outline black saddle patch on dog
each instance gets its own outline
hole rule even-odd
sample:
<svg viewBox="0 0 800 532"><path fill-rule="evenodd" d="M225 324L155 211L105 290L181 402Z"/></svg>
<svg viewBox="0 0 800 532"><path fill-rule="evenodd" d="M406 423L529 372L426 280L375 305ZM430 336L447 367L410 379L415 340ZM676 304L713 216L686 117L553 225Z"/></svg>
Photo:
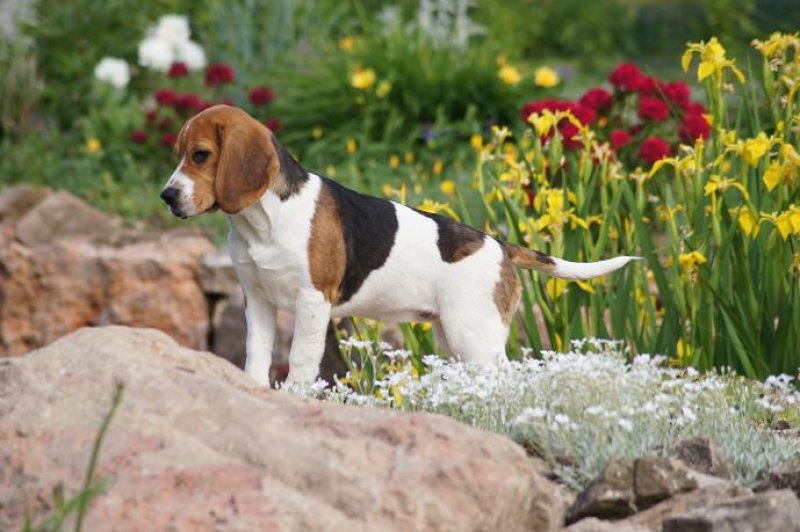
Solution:
<svg viewBox="0 0 800 532"><path fill-rule="evenodd" d="M418 213L435 221L438 227L438 237L437 244L442 260L448 263L457 262L479 250L484 244L485 234L473 228L460 223L450 218L428 212L417 210Z"/></svg>
<svg viewBox="0 0 800 532"><path fill-rule="evenodd" d="M322 177L323 185L329 188L338 205L344 236L346 252L346 268L340 291L339 305L346 302L358 291L369 274L384 265L394 245L399 225L394 205L389 201L361 194L345 187L328 178Z"/></svg>

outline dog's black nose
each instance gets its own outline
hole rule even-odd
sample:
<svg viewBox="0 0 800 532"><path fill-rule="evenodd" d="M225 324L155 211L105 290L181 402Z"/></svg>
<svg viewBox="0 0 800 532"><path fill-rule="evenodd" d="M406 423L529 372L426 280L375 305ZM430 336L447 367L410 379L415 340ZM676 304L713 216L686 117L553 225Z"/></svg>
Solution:
<svg viewBox="0 0 800 532"><path fill-rule="evenodd" d="M178 189L174 187L167 187L162 190L160 197L167 205L172 206L175 202L178 195Z"/></svg>

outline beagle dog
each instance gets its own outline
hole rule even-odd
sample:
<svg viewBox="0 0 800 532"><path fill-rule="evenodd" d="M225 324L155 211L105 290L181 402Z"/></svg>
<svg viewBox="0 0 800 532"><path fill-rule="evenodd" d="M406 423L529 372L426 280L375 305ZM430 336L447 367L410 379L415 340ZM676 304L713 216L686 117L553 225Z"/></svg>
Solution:
<svg viewBox="0 0 800 532"><path fill-rule="evenodd" d="M391 322L430 320L437 344L448 356L489 366L505 361L505 346L511 320L520 299L521 286L514 266L532 269L567 280L586 279L617 270L635 257L622 256L594 263L573 263L493 238L451 219L352 191L332 180L304 170L281 145L269 129L240 109L219 104L196 115L184 124L174 146L181 161L160 194L175 217L185 218L221 210L228 215L230 254L246 297L246 373L267 386L278 308L294 312L296 325L290 353L288 382L313 381L317 377L330 317L364 316Z"/></svg>

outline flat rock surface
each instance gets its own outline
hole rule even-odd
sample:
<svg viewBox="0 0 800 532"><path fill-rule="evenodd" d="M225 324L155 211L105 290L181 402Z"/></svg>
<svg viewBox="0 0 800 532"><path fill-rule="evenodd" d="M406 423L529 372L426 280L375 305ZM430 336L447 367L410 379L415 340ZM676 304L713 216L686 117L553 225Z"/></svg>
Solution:
<svg viewBox="0 0 800 532"><path fill-rule="evenodd" d="M503 437L475 430L442 417L346 406L299 399L259 387L229 363L213 355L184 348L160 331L113 326L80 330L24 357L0 361L0 529L19 529L26 513L47 515L54 485L63 483L68 496L74 495L82 484L93 440L109 404L115 380L125 384L123 401L111 425L99 460L98 475L109 479L108 488L92 504L85 523L87 530L554 530L560 528L564 509L556 486L535 472L535 465L518 446Z"/></svg>

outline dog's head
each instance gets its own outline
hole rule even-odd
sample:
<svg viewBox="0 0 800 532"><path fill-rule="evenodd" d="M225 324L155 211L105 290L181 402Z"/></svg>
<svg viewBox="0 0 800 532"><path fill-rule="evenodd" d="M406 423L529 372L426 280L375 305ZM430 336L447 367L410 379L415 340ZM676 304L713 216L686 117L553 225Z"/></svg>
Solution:
<svg viewBox="0 0 800 532"><path fill-rule="evenodd" d="M217 105L194 116L185 123L179 133L175 146L180 162L161 192L161 198L166 202L174 216L184 218L214 211L218 208L229 214L235 214L257 201L264 193L280 171L280 160L269 129L240 109L225 105Z"/></svg>

